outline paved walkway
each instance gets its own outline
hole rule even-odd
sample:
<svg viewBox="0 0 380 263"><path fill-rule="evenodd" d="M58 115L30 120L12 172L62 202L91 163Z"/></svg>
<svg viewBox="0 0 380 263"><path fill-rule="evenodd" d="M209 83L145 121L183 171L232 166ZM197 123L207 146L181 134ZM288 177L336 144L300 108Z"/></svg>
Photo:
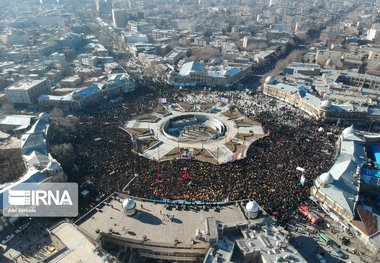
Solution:
<svg viewBox="0 0 380 263"><path fill-rule="evenodd" d="M180 107L165 106L167 111L172 114L165 116L158 114L155 115L160 119L156 122L145 122L133 120L126 122L125 127L126 130L136 128L150 129L153 133L152 137L153 137L162 143L153 146L142 153L147 158L154 160L168 159L164 157L176 148L197 150L204 149L214 158L213 163L223 163L232 161L246 157L246 153L249 147L255 139L255 138L247 140L240 139L236 137L238 134L242 134L246 135L252 132L259 137L264 137L264 131L261 124L246 125L243 127L238 127L233 120L237 118L246 118L239 113L233 114L230 118L222 114L229 110L229 105L214 105L215 113L197 112L185 112L177 110ZM193 140L182 141L171 138L163 132L163 127L166 122L175 117L188 114L202 115L210 119L215 119L223 123L226 127L225 135L215 140L213 139L203 139L199 137ZM237 153L230 150L223 144L232 141L243 146L244 150ZM205 158L193 156L194 158L202 161L206 160L210 160L210 158Z"/></svg>

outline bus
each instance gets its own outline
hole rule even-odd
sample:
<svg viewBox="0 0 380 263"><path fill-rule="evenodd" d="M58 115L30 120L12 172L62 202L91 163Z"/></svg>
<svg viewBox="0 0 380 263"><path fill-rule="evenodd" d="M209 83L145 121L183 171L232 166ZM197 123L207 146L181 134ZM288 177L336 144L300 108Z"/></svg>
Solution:
<svg viewBox="0 0 380 263"><path fill-rule="evenodd" d="M331 241L330 240L323 232L319 232L317 235L317 236L320 240L322 242L326 245L329 245L327 244Z"/></svg>

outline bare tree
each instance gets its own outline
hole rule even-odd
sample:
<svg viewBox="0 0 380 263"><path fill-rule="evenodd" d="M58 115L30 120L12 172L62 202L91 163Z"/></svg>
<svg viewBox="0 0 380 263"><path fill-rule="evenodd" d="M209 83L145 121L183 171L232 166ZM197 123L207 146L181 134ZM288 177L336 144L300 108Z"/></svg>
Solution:
<svg viewBox="0 0 380 263"><path fill-rule="evenodd" d="M51 113L52 122L54 129L54 137L53 142L57 143L61 143L70 141L70 139L75 137L80 120L78 117L70 115L66 116L64 116L62 111L59 109L53 109Z"/></svg>
<svg viewBox="0 0 380 263"><path fill-rule="evenodd" d="M274 76L279 75L284 67L295 61L301 61L306 51L294 50L284 59L277 62L274 69L270 72L262 76L261 81L261 83L264 83L266 78L269 76Z"/></svg>
<svg viewBox="0 0 380 263"><path fill-rule="evenodd" d="M219 50L214 48L208 47L206 48L194 48L191 50L192 60L208 60L216 57L219 56Z"/></svg>
<svg viewBox="0 0 380 263"><path fill-rule="evenodd" d="M15 110L14 104L13 104L9 102L8 102L4 104L3 104L1 108L1 110L5 113L9 113L13 112L14 108Z"/></svg>
<svg viewBox="0 0 380 263"><path fill-rule="evenodd" d="M59 108L56 107L52 109L49 113L50 117L53 118L59 118L64 116L64 115L63 111Z"/></svg>
<svg viewBox="0 0 380 263"><path fill-rule="evenodd" d="M60 144L52 145L50 148L50 152L53 157L61 164L64 170L70 170L72 167L75 157L75 153L72 144L68 143L62 143L64 144Z"/></svg>

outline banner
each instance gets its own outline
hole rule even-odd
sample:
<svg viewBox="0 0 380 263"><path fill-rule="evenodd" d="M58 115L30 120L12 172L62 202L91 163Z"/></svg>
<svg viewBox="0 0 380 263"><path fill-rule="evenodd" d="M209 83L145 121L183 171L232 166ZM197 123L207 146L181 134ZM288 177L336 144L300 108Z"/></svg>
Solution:
<svg viewBox="0 0 380 263"><path fill-rule="evenodd" d="M300 183L303 187L305 183L305 181L306 179L304 175L302 175L300 179Z"/></svg>
<svg viewBox="0 0 380 263"><path fill-rule="evenodd" d="M167 99L165 98L159 98L159 103L162 104L166 104L167 103Z"/></svg>

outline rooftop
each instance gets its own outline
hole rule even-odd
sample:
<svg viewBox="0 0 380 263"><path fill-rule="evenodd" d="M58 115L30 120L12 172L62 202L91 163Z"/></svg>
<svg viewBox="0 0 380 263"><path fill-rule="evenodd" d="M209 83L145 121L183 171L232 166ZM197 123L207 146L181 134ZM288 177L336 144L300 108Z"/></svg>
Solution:
<svg viewBox="0 0 380 263"><path fill-rule="evenodd" d="M183 64L179 73L182 76L186 76L190 74L190 73L197 72L205 72L204 64L196 62L192 61L194 62L190 62Z"/></svg>
<svg viewBox="0 0 380 263"><path fill-rule="evenodd" d="M96 248L82 233L78 231L75 225L68 223L64 222L54 227L51 231L52 235L58 238L62 242L65 247L64 252L53 258L48 260L51 262L58 263L63 262L82 262L101 263L105 261L103 261L100 253L96 253Z"/></svg>
<svg viewBox="0 0 380 263"><path fill-rule="evenodd" d="M111 198L100 204L97 209L93 210L75 223L94 239L100 235L95 231L98 229L102 232L107 233L111 227L114 233L118 233L118 236L136 240L143 240L144 236L152 242L168 243L173 244L176 239L182 244L190 245L192 240L196 240L196 230L205 231L208 218L214 218L219 224L228 225L235 225L246 220L239 206L220 207L220 212L210 208L208 211L191 209L187 210L182 209L178 210L177 209L167 210L164 205L136 200L137 214L131 217L125 215L122 210L122 203L128 196L119 193L115 198Z"/></svg>
<svg viewBox="0 0 380 263"><path fill-rule="evenodd" d="M47 80L46 78L42 78L44 79L36 80L26 80L18 82L6 88L8 90L28 90L41 83Z"/></svg>

